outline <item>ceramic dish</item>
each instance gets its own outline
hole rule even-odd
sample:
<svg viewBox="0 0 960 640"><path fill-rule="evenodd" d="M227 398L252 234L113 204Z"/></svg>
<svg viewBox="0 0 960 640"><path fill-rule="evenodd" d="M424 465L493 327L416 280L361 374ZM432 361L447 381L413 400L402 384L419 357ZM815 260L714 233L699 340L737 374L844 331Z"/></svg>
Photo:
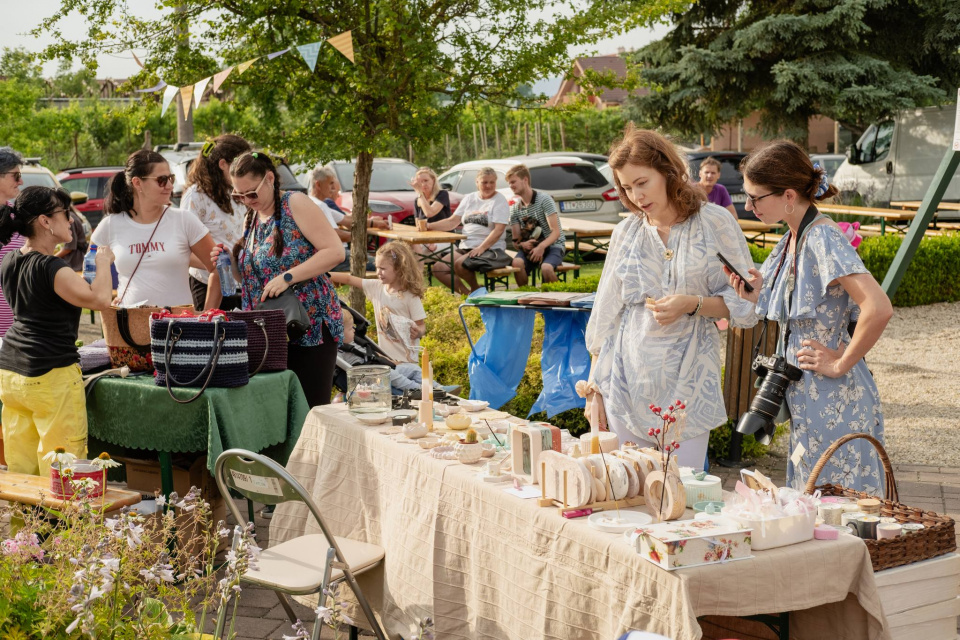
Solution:
<svg viewBox="0 0 960 640"><path fill-rule="evenodd" d="M487 408L489 406L489 402L477 400L460 400L458 403L459 406L471 412L480 411Z"/></svg>
<svg viewBox="0 0 960 640"><path fill-rule="evenodd" d="M696 512L707 512L709 507L712 505L714 509L713 513L719 515L721 510L725 504L723 501L702 501L694 504L692 508Z"/></svg>
<svg viewBox="0 0 960 640"><path fill-rule="evenodd" d="M392 419L392 413L386 412L379 412L377 413L355 414L355 418L363 424L371 426L381 424Z"/></svg>
<svg viewBox="0 0 960 640"><path fill-rule="evenodd" d="M435 436L427 436L417 440L417 442L421 448L426 449L432 449L440 445L441 441L439 437Z"/></svg>
<svg viewBox="0 0 960 640"><path fill-rule="evenodd" d="M469 428L472 424L472 419L470 416L463 413L457 413L448 416L445 420L445 424L449 429L456 430L464 430Z"/></svg>
<svg viewBox="0 0 960 640"><path fill-rule="evenodd" d="M451 460L457 460L457 453L454 448L454 446L448 445L444 445L442 446L437 446L430 451L431 456L438 459Z"/></svg>
<svg viewBox="0 0 960 640"><path fill-rule="evenodd" d="M636 528L651 523L653 519L650 515L642 512L621 510L619 513L615 510L606 510L606 511L595 513L588 517L588 524L593 528L604 532L613 533L618 533L623 532L632 533Z"/></svg>

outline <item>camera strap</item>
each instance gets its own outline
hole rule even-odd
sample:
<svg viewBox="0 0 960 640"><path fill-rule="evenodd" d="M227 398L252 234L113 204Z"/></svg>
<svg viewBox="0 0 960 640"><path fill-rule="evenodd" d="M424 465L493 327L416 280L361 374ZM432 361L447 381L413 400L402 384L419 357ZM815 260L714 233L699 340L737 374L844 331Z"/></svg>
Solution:
<svg viewBox="0 0 960 640"><path fill-rule="evenodd" d="M817 210L815 206L811 205L806 212L798 228L797 241L794 250L793 258L788 274L784 294L780 301L781 306L779 334L776 350L776 355L786 357L786 347L788 343L791 331L789 327L789 316L794 298L796 286L796 276L800 252L806 233L812 224L824 216ZM779 263L773 279L774 288L783 269L788 251L791 232L788 231L785 249L781 255Z"/></svg>

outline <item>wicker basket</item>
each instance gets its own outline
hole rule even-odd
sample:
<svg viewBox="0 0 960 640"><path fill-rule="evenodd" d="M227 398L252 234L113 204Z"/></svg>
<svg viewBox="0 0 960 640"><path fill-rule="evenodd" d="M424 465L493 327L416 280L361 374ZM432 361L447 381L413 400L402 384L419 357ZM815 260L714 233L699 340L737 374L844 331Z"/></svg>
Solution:
<svg viewBox="0 0 960 640"><path fill-rule="evenodd" d="M807 494L819 489L824 496L839 496L859 499L877 497L858 491L831 484L813 486L831 456L845 443L858 438L866 439L875 447L884 469L886 498L881 501L881 517L895 517L899 523L919 523L924 525L924 529L895 538L879 540L868 539L864 540L870 554L874 572L931 558L951 552L957 549L953 519L933 512L907 506L900 503L891 463L882 445L878 440L867 434L849 434L837 440L826 450L812 470L805 489Z"/></svg>

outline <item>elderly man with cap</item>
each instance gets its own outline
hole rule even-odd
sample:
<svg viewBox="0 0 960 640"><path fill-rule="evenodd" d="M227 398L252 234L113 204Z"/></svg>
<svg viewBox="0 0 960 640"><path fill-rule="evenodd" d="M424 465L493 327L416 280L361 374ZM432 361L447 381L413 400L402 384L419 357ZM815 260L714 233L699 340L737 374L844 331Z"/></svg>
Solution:
<svg viewBox="0 0 960 640"><path fill-rule="evenodd" d="M335 267L332 271L339 272L350 272L350 253L349 244L354 220L352 216L341 209L336 203L335 199L340 189L340 185L332 168L319 166L310 172L310 197L320 208L340 238L343 242L345 253L344 261ZM380 218L369 217L368 222L368 228L387 228L387 221ZM372 260L368 257L367 271L376 270Z"/></svg>

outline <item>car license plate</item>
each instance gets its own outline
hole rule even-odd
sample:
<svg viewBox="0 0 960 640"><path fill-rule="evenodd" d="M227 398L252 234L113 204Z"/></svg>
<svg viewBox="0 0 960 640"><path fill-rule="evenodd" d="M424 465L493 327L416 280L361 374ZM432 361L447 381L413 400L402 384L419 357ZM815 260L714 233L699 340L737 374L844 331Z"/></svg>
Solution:
<svg viewBox="0 0 960 640"><path fill-rule="evenodd" d="M745 203L747 198L746 194L731 194L730 196L732 203Z"/></svg>
<svg viewBox="0 0 960 640"><path fill-rule="evenodd" d="M574 200L572 201L561 201L560 206L561 212L577 212L596 211L598 208L598 202L595 200Z"/></svg>

